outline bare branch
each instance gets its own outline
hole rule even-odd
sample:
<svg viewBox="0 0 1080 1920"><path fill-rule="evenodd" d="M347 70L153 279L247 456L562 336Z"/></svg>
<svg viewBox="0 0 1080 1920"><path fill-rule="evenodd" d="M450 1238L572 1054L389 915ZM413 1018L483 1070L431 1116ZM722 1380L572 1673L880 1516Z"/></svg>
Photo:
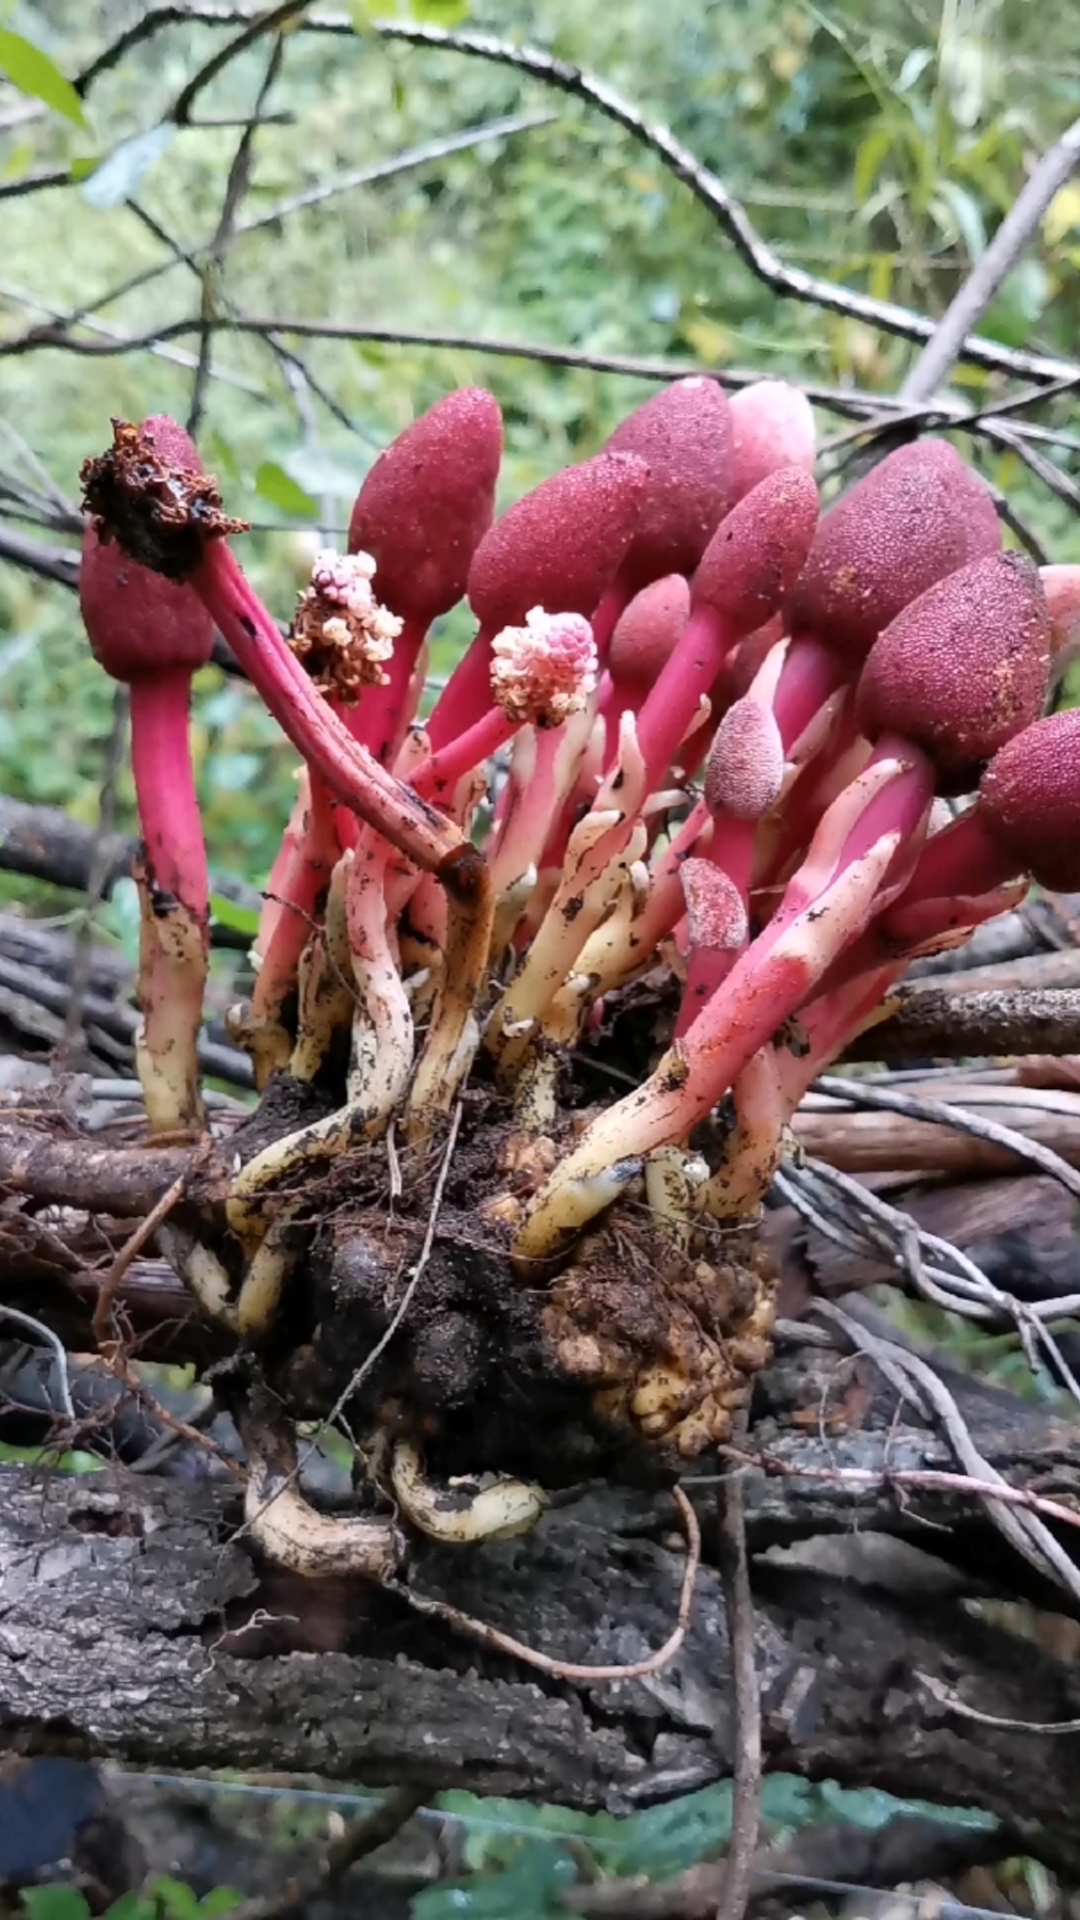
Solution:
<svg viewBox="0 0 1080 1920"><path fill-rule="evenodd" d="M900 398L909 402L929 400L944 382L956 360L964 356L964 343L986 312L1006 277L1025 251L1047 207L1080 162L1080 118L1076 119L1038 164L997 229L990 244L956 294L902 384Z"/></svg>
<svg viewBox="0 0 1080 1920"><path fill-rule="evenodd" d="M265 34L277 33L307 9L312 0L280 0L279 4L254 17L248 17L240 32L199 69L184 86L164 118L183 128L189 123L193 104L197 97L230 62Z"/></svg>
<svg viewBox="0 0 1080 1920"><path fill-rule="evenodd" d="M914 985L896 990L891 1015L859 1037L844 1057L896 1062L930 1057L967 1058L976 1056L1033 1053L1080 1054L1080 988L952 993Z"/></svg>
<svg viewBox="0 0 1080 1920"><path fill-rule="evenodd" d="M908 309L817 278L784 262L760 235L737 197L665 126L648 120L607 82L536 48L514 45L488 33L456 32L434 27L381 20L374 29L384 38L459 52L510 66L593 106L655 154L717 220L750 270L776 293L850 316L907 339L930 341L936 330L935 322ZM1079 369L1054 358L1013 350L983 337L969 336L961 339L954 356L987 368L1054 381L1075 376ZM345 22L325 15L311 18L309 26L325 31L342 31Z"/></svg>
<svg viewBox="0 0 1080 1920"><path fill-rule="evenodd" d="M279 75L284 61L285 37L278 31L275 36L250 117L245 124L228 172L217 226L201 273L203 312L209 318L216 302L217 288L235 232L240 207L251 180L256 132L266 100ZM212 333L204 328L200 338L198 360L194 374L187 426L193 438L198 436L211 371Z"/></svg>

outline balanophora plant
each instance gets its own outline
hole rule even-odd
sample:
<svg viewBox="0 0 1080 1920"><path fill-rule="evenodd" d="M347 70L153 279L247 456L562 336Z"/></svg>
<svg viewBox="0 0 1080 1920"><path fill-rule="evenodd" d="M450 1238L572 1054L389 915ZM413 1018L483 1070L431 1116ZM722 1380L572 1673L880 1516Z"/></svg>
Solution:
<svg viewBox="0 0 1080 1920"><path fill-rule="evenodd" d="M301 759L300 787L265 897L252 998L231 1015L262 1095L253 1117L206 1158L163 1243L204 1310L233 1332L243 1359L230 1387L248 1454L252 1529L267 1552L309 1573L352 1566L380 1578L400 1560L403 1526L462 1544L534 1526L551 1486L599 1469L667 1473L726 1436L769 1352L774 1290L754 1232L796 1106L816 1075L888 1009L890 991L913 957L962 940L1036 882L1080 888L1080 713L1046 716L1080 575L1005 550L991 492L948 442L928 438L891 454L821 516L810 409L795 388L764 381L729 400L714 380L688 377L642 405L596 456L555 476L493 520L503 434L497 402L482 390L451 393L377 459L352 510L348 553L320 552L286 638L242 574L217 486L172 420L116 425L113 449L86 464L82 610L96 658L131 688L134 768L143 832L140 1074L155 1135L203 1130L196 1050L207 965L207 865L187 737L190 682L219 630ZM295 1426L325 1416L361 1370L347 1412L367 1476L352 1518L315 1515L296 1489ZM477 633L429 712L423 706L428 633L465 596Z"/></svg>

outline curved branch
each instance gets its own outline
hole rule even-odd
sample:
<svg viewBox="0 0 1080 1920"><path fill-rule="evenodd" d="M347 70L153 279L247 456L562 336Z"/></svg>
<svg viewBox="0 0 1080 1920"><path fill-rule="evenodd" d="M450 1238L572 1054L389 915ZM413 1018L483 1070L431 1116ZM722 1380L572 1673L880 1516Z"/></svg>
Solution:
<svg viewBox="0 0 1080 1920"><path fill-rule="evenodd" d="M1076 119L1057 143L1043 156L994 234L993 239L938 322L928 342L907 375L900 390L900 400L919 403L930 399L946 378L955 360L963 355L965 341L986 312L1008 274L1020 259L1048 206L1080 162L1080 118Z"/></svg>

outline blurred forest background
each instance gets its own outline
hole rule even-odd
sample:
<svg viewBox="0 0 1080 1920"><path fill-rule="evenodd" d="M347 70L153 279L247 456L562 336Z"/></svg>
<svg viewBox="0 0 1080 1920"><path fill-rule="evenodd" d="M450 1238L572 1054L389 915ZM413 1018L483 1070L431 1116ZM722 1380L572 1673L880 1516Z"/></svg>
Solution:
<svg viewBox="0 0 1080 1920"><path fill-rule="evenodd" d="M196 98L189 127L166 119L186 81L237 31L235 10L229 27L185 21L154 33L57 110L0 84L0 465L48 493L33 458L71 507L81 460L108 440L108 416L190 411L200 340L190 331L152 349L89 357L62 351L10 352L27 329L74 312L86 317L79 336L108 348L207 311L221 319L284 316L360 327L529 343L690 367L759 369L821 386L895 392L915 349L865 323L778 296L746 267L705 208L640 145L593 110L489 61L379 38L362 0L343 12L309 8L282 40L270 79L266 38L237 54ZM489 29L591 69L650 117L666 123L743 203L753 223L789 264L936 316L972 266L1033 164L1080 109L1080 46L1067 0L840 0L670 0L599 7L576 0L400 0L400 20ZM228 507L255 522L244 560L284 619L319 530L340 537L353 493L381 445L455 383L490 385L508 418L507 499L596 447L652 386L633 377L452 347L217 332L200 378L200 446L223 482ZM0 792L96 818L114 689L90 662L71 592L0 562ZM217 872L264 882L290 799L293 758L246 689L211 668L199 682L197 753L212 858ZM1071 356L1080 326L1080 182L1063 188L980 329L1005 343ZM23 36L74 77L145 9L79 0L0 3L0 30ZM980 446L978 459L1024 511L1054 559L1080 559L1080 520L1006 451ZM214 247L233 156L261 93L248 177L226 241ZM974 405L995 398L1001 376L966 367L955 386ZM433 665L443 671L464 634L451 621ZM132 789L120 780L120 826L133 824ZM1067 427L1069 395L1038 416ZM44 538L71 542L58 507ZM124 889L103 917L124 917ZM847 423L821 415L823 436Z"/></svg>

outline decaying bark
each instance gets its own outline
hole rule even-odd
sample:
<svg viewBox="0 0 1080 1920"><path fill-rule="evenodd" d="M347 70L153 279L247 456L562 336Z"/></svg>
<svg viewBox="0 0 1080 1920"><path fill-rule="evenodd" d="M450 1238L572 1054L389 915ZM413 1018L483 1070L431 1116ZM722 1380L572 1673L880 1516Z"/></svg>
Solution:
<svg viewBox="0 0 1080 1920"><path fill-rule="evenodd" d="M0 1724L6 1741L29 1751L82 1751L177 1769L206 1765L319 1772L331 1776L528 1794L585 1807L629 1807L684 1792L730 1772L733 1740L726 1622L718 1575L709 1563L712 1489L691 1482L707 1538L686 1645L669 1668L645 1681L573 1686L548 1680L413 1613L398 1595L362 1586L263 1578L241 1537L233 1489L138 1480L120 1469L88 1478L7 1471L0 1504ZM1080 1734L1026 1734L991 1722L1057 1723L1080 1717L1080 1678L1069 1661L1016 1630L1028 1615L986 1601L1031 1590L1031 1580L963 1491L891 1486L890 1472L953 1467L946 1446L898 1411L871 1364L830 1350L792 1348L765 1375L751 1444L772 1470L746 1472L747 1523L757 1588L757 1648L769 1766L990 1810L1021 1840L1045 1824L1059 1865L1080 1871L1074 1808ZM675 1616L683 1563L666 1494L592 1489L550 1512L533 1536L466 1551L418 1546L408 1576L415 1589L494 1623L551 1656L592 1664L637 1661L664 1642ZM1080 1430L993 1393L953 1383L978 1445L1016 1485L1035 1487L1080 1510ZM854 1466L881 1477L850 1482L792 1476ZM822 1534L835 1536L822 1568Z"/></svg>

